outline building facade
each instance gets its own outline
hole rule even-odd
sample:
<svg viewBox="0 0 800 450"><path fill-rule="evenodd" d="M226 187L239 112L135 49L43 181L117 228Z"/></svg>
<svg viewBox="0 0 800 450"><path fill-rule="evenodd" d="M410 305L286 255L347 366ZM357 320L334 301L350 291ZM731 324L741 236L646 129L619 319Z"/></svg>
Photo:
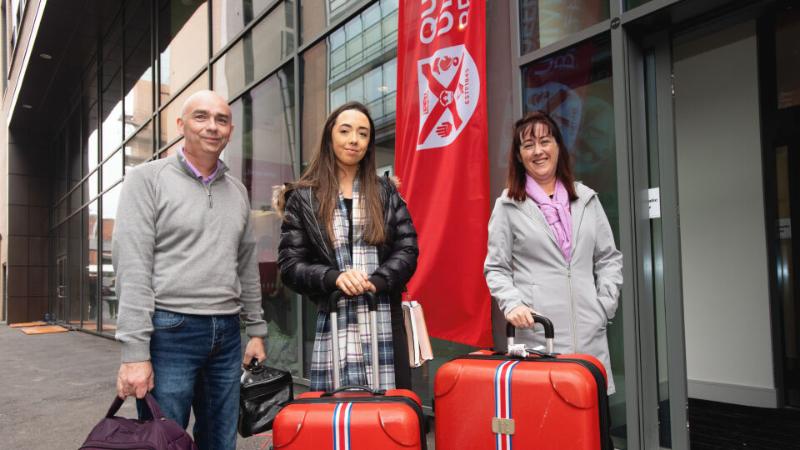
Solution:
<svg viewBox="0 0 800 450"><path fill-rule="evenodd" d="M608 329L617 393L611 397L612 432L617 448L688 448L687 397L773 408L800 406L798 277L795 270L800 250L790 231L800 208L800 11L792 1L564 0L487 0L487 75L490 183L493 198L503 189L513 121L527 112L544 108L556 117L575 160L577 178L598 191L625 259L625 282L617 316ZM1 203L2 318L9 323L48 319L109 338L115 331L117 304L111 250L118 195L126 172L137 165L172 154L182 144L175 123L185 97L210 87L229 99L236 128L222 159L249 190L257 238L264 310L269 323L268 363L290 369L300 383L308 377L316 308L281 284L276 266L280 221L271 206L272 187L297 178L319 142L323 122L330 110L351 99L368 104L376 123L379 171L393 171L396 85L399 0L3 0L3 96L0 133ZM472 349L459 343L434 340L435 361L414 372L414 387L430 407L434 372L446 359ZM502 342L502 318L495 312L496 341Z"/></svg>

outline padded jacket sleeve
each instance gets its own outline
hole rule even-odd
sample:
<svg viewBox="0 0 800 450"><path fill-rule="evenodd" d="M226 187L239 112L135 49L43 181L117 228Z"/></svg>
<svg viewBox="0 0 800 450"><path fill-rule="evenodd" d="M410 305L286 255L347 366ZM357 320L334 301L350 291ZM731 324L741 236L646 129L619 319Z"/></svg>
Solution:
<svg viewBox="0 0 800 450"><path fill-rule="evenodd" d="M293 192L288 195L284 211L284 219L281 226L281 236L279 246L278 263L282 281L292 289L313 299L331 292L325 280L327 272L337 269L323 262L325 260L318 255L318 251L310 236L308 226L315 226L310 224L307 216L304 212L301 196Z"/></svg>
<svg viewBox="0 0 800 450"><path fill-rule="evenodd" d="M386 291L394 293L401 292L416 270L418 254L417 234L405 202L393 186L390 186L388 195L387 214L387 238L394 236L388 243L388 254L373 274L383 278L386 282Z"/></svg>

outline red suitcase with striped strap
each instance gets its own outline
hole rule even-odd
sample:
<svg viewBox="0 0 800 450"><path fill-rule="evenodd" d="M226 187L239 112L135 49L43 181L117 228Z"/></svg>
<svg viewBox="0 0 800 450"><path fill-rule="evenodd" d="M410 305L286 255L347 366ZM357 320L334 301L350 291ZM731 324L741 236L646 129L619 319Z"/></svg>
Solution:
<svg viewBox="0 0 800 450"><path fill-rule="evenodd" d="M556 355L552 353L553 327L549 319L534 315L535 322L544 324L547 341L547 352L516 356L484 351L458 357L444 364L436 373L435 384L436 450L470 449L497 450L531 449L544 450L612 449L608 433L608 401L606 391L606 374L602 364L591 355ZM514 327L509 324L507 331L510 348L514 348Z"/></svg>
<svg viewBox="0 0 800 450"><path fill-rule="evenodd" d="M412 390L396 389L384 391L374 390L364 386L340 386L337 342L333 342L334 387L338 388L331 392L311 392L299 395L295 400L282 409L275 419L273 427L273 447L277 450L326 450L344 450L401 449L406 450L427 449L424 426L424 418L419 397ZM371 295L367 295L370 312L372 343L372 366L377 367L376 299ZM335 340L339 337L335 305L342 294L338 291L332 297L329 306L331 313L331 333ZM378 371L373 371L372 386L379 386Z"/></svg>

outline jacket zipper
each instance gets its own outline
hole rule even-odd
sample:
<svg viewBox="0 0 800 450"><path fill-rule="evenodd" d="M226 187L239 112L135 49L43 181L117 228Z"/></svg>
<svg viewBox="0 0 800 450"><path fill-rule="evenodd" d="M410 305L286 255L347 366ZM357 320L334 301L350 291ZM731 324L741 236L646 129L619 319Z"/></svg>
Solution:
<svg viewBox="0 0 800 450"><path fill-rule="evenodd" d="M577 353L577 336L576 311L572 285L571 274L572 260L570 257L570 261L567 265L567 274L569 290L571 311L571 320L573 347L573 352ZM594 196L592 196L586 202L579 218L577 231L579 231L585 214L586 207ZM572 242L572 249L576 248L576 242ZM578 234L576 231L575 236L577 241Z"/></svg>
<svg viewBox="0 0 800 450"><path fill-rule="evenodd" d="M201 181L202 185L203 184L206 191L207 192L208 204L209 209L213 208L212 196L211 189L211 183L207 184Z"/></svg>

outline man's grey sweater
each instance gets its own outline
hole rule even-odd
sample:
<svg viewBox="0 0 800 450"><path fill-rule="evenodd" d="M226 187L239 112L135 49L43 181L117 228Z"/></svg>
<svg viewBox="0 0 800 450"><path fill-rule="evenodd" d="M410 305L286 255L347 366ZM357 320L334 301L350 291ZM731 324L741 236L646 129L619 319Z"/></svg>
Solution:
<svg viewBox="0 0 800 450"><path fill-rule="evenodd" d="M222 163L213 181L207 185L193 175L182 156L177 155L138 166L126 175L120 196L113 236L113 258L119 307L116 337L122 344L122 363L150 360L150 340L154 308L180 313L199 315L223 315L239 313L249 336L265 336L267 331L261 306L261 295L255 242L250 217L250 207L246 189L239 181L226 174L227 169Z"/></svg>

